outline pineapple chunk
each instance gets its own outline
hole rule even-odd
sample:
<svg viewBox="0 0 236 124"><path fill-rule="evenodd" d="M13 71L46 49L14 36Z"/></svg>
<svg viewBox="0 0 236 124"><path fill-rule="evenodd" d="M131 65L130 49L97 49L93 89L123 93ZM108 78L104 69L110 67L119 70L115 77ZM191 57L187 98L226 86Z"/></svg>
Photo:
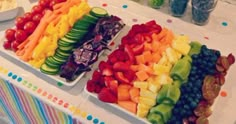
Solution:
<svg viewBox="0 0 236 124"><path fill-rule="evenodd" d="M138 109L137 112L137 116L143 118L145 118L147 115L149 111L148 109Z"/></svg>
<svg viewBox="0 0 236 124"><path fill-rule="evenodd" d="M178 60L177 55L176 51L177 53L177 51L169 47L169 48L166 49L166 53L167 57L171 64L173 64L177 62Z"/></svg>
<svg viewBox="0 0 236 124"><path fill-rule="evenodd" d="M189 37L185 35L180 35L176 36L176 38L173 42L181 43L185 43L188 44L189 42Z"/></svg>
<svg viewBox="0 0 236 124"><path fill-rule="evenodd" d="M153 107L146 104L140 103L138 103L137 108L138 109L147 110L147 111L151 108Z"/></svg>
<svg viewBox="0 0 236 124"><path fill-rule="evenodd" d="M139 97L139 103L148 105L149 106L154 106L156 103L156 99L152 99L144 97Z"/></svg>
<svg viewBox="0 0 236 124"><path fill-rule="evenodd" d="M161 88L161 84L159 82L155 81L152 81L148 82L148 90L149 90L154 93L157 93Z"/></svg>
<svg viewBox="0 0 236 124"><path fill-rule="evenodd" d="M154 64L153 66L154 74L156 75L160 75L164 73L165 73L169 74L171 69L171 63L170 65L166 65Z"/></svg>
<svg viewBox="0 0 236 124"><path fill-rule="evenodd" d="M163 65L167 65L165 64L170 63L165 52L163 52L162 55L161 59L159 60L158 64Z"/></svg>
<svg viewBox="0 0 236 124"><path fill-rule="evenodd" d="M148 82L142 81L136 81L133 83L134 87L142 89L147 89L148 87Z"/></svg>
<svg viewBox="0 0 236 124"><path fill-rule="evenodd" d="M187 55L191 48L191 46L189 44L185 43L181 43L173 42L172 45L173 48L179 52L184 55Z"/></svg>
<svg viewBox="0 0 236 124"><path fill-rule="evenodd" d="M169 84L173 82L173 80L169 75L165 74L160 74L162 75L158 76L156 81L160 84L162 85L167 84Z"/></svg>
<svg viewBox="0 0 236 124"><path fill-rule="evenodd" d="M143 97L149 98L152 99L156 99L157 95L157 94L146 89L141 89L140 92L140 96Z"/></svg>

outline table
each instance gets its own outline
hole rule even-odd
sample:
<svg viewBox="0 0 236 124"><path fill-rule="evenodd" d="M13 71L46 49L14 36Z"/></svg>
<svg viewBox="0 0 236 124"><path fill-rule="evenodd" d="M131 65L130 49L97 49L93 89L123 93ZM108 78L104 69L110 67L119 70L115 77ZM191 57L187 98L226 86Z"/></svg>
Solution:
<svg viewBox="0 0 236 124"><path fill-rule="evenodd" d="M50 82L50 80L44 79L33 74L35 72L28 70L25 66L14 60L13 60L0 52L0 74L1 78L0 83L1 100L0 115L6 117L10 120L21 123L22 122L53 123L104 123L111 124L120 122L122 124L131 123L140 124L141 122L135 118L130 116L119 110L109 106L91 97L82 90L91 72L87 74L77 85L72 88L65 87L60 84ZM193 40L197 40L207 45L211 48L217 48L225 55L232 52L236 56L236 42L233 41L236 39L236 18L231 18L236 16L235 10L236 12L236 6L226 3L220 1L216 9L212 14L209 24L205 26L198 26L191 23L190 8L188 8L186 15L182 18L176 18L169 15L166 5L161 9L157 10L146 7L132 1L124 0L115 1L105 0L89 0L90 5L103 7L108 10L111 14L117 15L122 18L127 25L120 36L125 35L132 24L141 23L154 19L161 25L170 29L179 34L186 34ZM213 114L210 118L210 124L234 124L236 112L231 110L236 110L235 103L236 105L236 85L233 84L236 79L234 75L236 71L236 67L234 64L230 70L227 77L227 82L223 88L228 94L228 96L224 98L220 96L215 105ZM35 1L20 0L20 5L23 7L21 13L24 11L29 11ZM14 25L12 20L5 22L0 22L0 36L3 36L3 30ZM9 116L11 112L14 116ZM34 114L34 117L29 116Z"/></svg>

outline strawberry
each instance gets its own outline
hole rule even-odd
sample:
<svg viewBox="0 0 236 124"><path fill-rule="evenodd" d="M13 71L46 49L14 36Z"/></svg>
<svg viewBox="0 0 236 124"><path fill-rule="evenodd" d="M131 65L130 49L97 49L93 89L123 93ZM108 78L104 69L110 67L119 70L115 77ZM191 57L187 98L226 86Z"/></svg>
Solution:
<svg viewBox="0 0 236 124"><path fill-rule="evenodd" d="M124 76L123 72L116 72L115 75L115 77L119 82L129 84L131 82Z"/></svg>
<svg viewBox="0 0 236 124"><path fill-rule="evenodd" d="M105 61L101 61L98 66L99 70L102 71L103 71L104 67L105 69L107 64Z"/></svg>
<svg viewBox="0 0 236 124"><path fill-rule="evenodd" d="M129 81L130 82L132 82L135 78L135 72L131 70L129 70L125 72L124 75Z"/></svg>
<svg viewBox="0 0 236 124"><path fill-rule="evenodd" d="M99 83L97 84L103 87L105 87L105 81L103 76L101 76L100 80L96 83Z"/></svg>
<svg viewBox="0 0 236 124"><path fill-rule="evenodd" d="M99 81L102 75L100 72L99 73L97 69L96 71L94 71L92 76L92 80L97 81Z"/></svg>
<svg viewBox="0 0 236 124"><path fill-rule="evenodd" d="M134 63L135 59L135 57L133 51L129 45L125 45L125 49L124 49L127 54L129 58L130 62Z"/></svg>
<svg viewBox="0 0 236 124"><path fill-rule="evenodd" d="M134 55L139 55L143 53L144 49L144 44L139 44L141 45L137 45L133 48L132 49L134 53Z"/></svg>
<svg viewBox="0 0 236 124"><path fill-rule="evenodd" d="M98 95L99 100L104 101L102 102L116 103L117 101L117 96L110 90L112 89L107 88L103 88L99 94Z"/></svg>
<svg viewBox="0 0 236 124"><path fill-rule="evenodd" d="M113 93L117 95L118 89L118 85L119 85L117 80L111 80L109 84L109 88L111 89Z"/></svg>
<svg viewBox="0 0 236 124"><path fill-rule="evenodd" d="M130 70L130 66L126 63L122 62L116 62L115 64L114 62L113 69L113 70L118 71L125 71Z"/></svg>
<svg viewBox="0 0 236 124"><path fill-rule="evenodd" d="M99 85L95 85L95 88L94 92L96 93L100 93L100 91L101 91L103 87Z"/></svg>
<svg viewBox="0 0 236 124"><path fill-rule="evenodd" d="M87 83L86 88L89 92L94 92L95 90L96 85L94 81L93 80L89 80Z"/></svg>
<svg viewBox="0 0 236 124"><path fill-rule="evenodd" d="M113 74L113 73L112 69L108 68L105 68L104 70L103 68L102 75L107 76L112 76Z"/></svg>
<svg viewBox="0 0 236 124"><path fill-rule="evenodd" d="M105 86L108 87L109 87L110 82L113 80L114 80L114 78L110 76L105 76L104 78Z"/></svg>

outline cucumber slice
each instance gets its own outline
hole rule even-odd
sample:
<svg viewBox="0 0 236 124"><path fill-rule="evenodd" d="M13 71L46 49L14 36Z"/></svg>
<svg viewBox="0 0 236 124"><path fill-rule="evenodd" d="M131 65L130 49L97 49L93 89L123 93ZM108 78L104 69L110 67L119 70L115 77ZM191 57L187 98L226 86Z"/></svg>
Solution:
<svg viewBox="0 0 236 124"><path fill-rule="evenodd" d="M51 62L48 58L45 62L46 65L52 68L60 68L61 64L55 64L52 60Z"/></svg>
<svg viewBox="0 0 236 124"><path fill-rule="evenodd" d="M49 65L44 64L40 67L40 71L43 73L51 75L55 75L59 73L59 68L54 68L47 66Z"/></svg>
<svg viewBox="0 0 236 124"><path fill-rule="evenodd" d="M74 45L70 45L72 46L59 46L58 48L63 51L67 52L68 50L68 52L74 49Z"/></svg>
<svg viewBox="0 0 236 124"><path fill-rule="evenodd" d="M90 27L92 23L89 22L85 20L79 20L74 24L73 28L78 29L86 30L90 28L88 27Z"/></svg>
<svg viewBox="0 0 236 124"><path fill-rule="evenodd" d="M99 7L93 7L90 12L91 15L99 18L103 17L108 16L108 12L104 9Z"/></svg>
<svg viewBox="0 0 236 124"><path fill-rule="evenodd" d="M76 44L74 43L69 43L62 40L59 40L58 43L59 46L63 46L66 47Z"/></svg>
<svg viewBox="0 0 236 124"><path fill-rule="evenodd" d="M72 40L65 37L64 37L59 40L63 40L64 42L71 43L76 43L77 41L76 40Z"/></svg>
<svg viewBox="0 0 236 124"><path fill-rule="evenodd" d="M56 65L60 65L63 64L59 61L58 61L51 56L47 58L47 60Z"/></svg>
<svg viewBox="0 0 236 124"><path fill-rule="evenodd" d="M76 42L81 39L81 35L80 37L74 36L72 36L68 34L67 33L64 37L68 39L76 41Z"/></svg>
<svg viewBox="0 0 236 124"><path fill-rule="evenodd" d="M63 56L68 56L69 57L72 53L72 51L70 51L66 52L59 49L57 49L56 52L57 53Z"/></svg>
<svg viewBox="0 0 236 124"><path fill-rule="evenodd" d="M55 57L67 60L68 56L66 56L62 55L57 52L54 54Z"/></svg>
<svg viewBox="0 0 236 124"><path fill-rule="evenodd" d="M63 64L65 61L66 63L67 58L61 58L55 55L54 54L53 59L54 59L60 63Z"/></svg>
<svg viewBox="0 0 236 124"><path fill-rule="evenodd" d="M86 21L91 23L96 24L96 23L98 20L98 18L94 16L91 15L91 14L87 14L83 16L83 20L87 20Z"/></svg>

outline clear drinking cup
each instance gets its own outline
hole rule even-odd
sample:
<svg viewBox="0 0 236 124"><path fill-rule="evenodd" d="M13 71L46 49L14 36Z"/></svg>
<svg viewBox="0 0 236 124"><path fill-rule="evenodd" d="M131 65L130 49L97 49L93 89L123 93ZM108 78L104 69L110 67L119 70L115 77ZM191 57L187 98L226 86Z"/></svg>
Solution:
<svg viewBox="0 0 236 124"><path fill-rule="evenodd" d="M204 25L208 23L209 21L211 12L212 12L217 4L218 0L192 0L192 22L198 25Z"/></svg>

